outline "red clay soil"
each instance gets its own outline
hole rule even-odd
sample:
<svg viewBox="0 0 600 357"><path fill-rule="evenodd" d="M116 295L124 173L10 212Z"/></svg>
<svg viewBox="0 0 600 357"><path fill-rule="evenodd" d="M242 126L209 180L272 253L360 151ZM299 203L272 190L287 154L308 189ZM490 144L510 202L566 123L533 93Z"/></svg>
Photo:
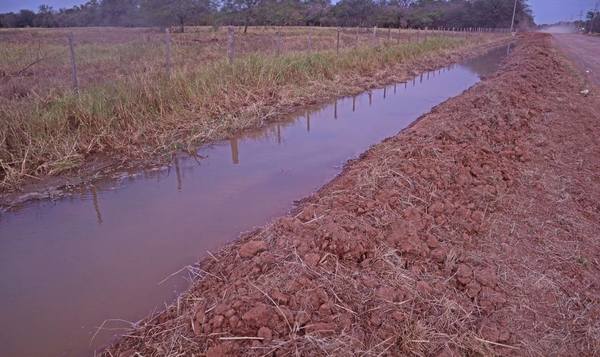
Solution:
<svg viewBox="0 0 600 357"><path fill-rule="evenodd" d="M278 219L271 225L250 234L192 269L199 279L170 309L141 322L139 327L105 351L105 355L173 356L178 355L417 355L421 356L496 355L600 355L600 100L596 90L589 96L579 95L583 79L552 45L548 35L533 34L524 36L502 71L463 94L441 105L408 130L372 148L359 159L349 163L342 174L299 206L296 215Z"/></svg>

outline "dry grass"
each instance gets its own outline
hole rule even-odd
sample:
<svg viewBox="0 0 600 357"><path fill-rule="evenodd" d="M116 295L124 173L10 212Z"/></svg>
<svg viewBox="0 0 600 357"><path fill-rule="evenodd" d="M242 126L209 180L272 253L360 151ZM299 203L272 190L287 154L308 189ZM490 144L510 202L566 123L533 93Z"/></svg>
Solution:
<svg viewBox="0 0 600 357"><path fill-rule="evenodd" d="M22 30L0 31L4 44L0 64L3 73L10 78L0 89L6 94L0 97L0 189L17 189L24 178L58 174L78 167L91 155L99 153L132 157L154 157L177 150L193 151L198 144L225 137L237 131L256 126L300 104L321 101L323 97L359 89L365 80L401 64L404 72L414 64L437 56L442 57L497 40L502 35L467 36L431 34L427 36L405 33L395 41L384 30L375 42L371 32L358 33L348 29L342 36L343 49L338 56L332 49L336 32L332 29L252 29L247 35L239 35L236 44L238 56L233 65L225 62L225 31L212 32L210 28L195 28L189 33L174 35L174 71L171 78L167 78L164 71L162 34L153 30L77 29L75 36L78 40L77 53L83 88L78 95L69 90L69 66L63 41L67 30ZM275 31L283 33L285 52L277 57L269 51ZM308 31L311 35L314 51L305 51ZM41 59L25 71L21 69Z"/></svg>
<svg viewBox="0 0 600 357"><path fill-rule="evenodd" d="M31 95L44 95L48 92L69 90L71 86L71 71L67 40L68 33L74 33L80 81L84 87L125 77L137 72L163 72L165 63L165 34L158 29L146 28L78 28L74 29L0 29L0 72L5 74L4 80L0 85L0 97L9 98ZM276 33L281 35L282 53L298 52L315 51L334 49L336 41L336 30L331 28L303 27L250 27L247 33L243 34L241 29L236 29L236 53L241 56L252 53L258 53L275 55L277 51ZM225 28L214 29L209 27L187 27L185 33L172 32L174 66L178 68L193 67L224 59L227 54L227 32ZM427 33L409 30L392 30L380 29L377 33L377 41L399 44L437 34L432 32ZM341 33L341 49L373 44L373 31L366 29L344 29ZM444 33L444 36L459 38L468 35L456 33ZM477 37L470 33L468 37Z"/></svg>

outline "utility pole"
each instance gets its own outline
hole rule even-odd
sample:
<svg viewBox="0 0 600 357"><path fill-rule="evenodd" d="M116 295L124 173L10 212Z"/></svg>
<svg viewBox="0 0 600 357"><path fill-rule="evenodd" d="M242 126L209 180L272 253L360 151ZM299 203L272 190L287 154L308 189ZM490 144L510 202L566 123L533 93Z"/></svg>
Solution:
<svg viewBox="0 0 600 357"><path fill-rule="evenodd" d="M595 26L595 22L597 17L598 17L598 9L600 2L600 0L598 2L597 0L595 7L592 17L590 21L589 30L589 34L591 34L592 33Z"/></svg>
<svg viewBox="0 0 600 357"><path fill-rule="evenodd" d="M515 0L514 5L512 18L511 27L511 33L515 32L514 31L515 17L516 16L517 2L519 0Z"/></svg>

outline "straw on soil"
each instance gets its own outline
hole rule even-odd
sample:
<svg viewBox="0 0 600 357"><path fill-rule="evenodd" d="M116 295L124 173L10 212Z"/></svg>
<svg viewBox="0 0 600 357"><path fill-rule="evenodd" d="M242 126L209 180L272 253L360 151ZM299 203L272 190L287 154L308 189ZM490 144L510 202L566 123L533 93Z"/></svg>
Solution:
<svg viewBox="0 0 600 357"><path fill-rule="evenodd" d="M247 355L439 355L595 355L600 349L600 241L600 145L596 139L600 134L598 94L580 96L578 87L582 80L551 45L546 34L526 35L500 74L436 108L410 129L378 145L347 166L339 177L301 204L295 215L278 219L270 225L249 234L196 266L194 285L169 309L144 321L105 352L106 356Z"/></svg>

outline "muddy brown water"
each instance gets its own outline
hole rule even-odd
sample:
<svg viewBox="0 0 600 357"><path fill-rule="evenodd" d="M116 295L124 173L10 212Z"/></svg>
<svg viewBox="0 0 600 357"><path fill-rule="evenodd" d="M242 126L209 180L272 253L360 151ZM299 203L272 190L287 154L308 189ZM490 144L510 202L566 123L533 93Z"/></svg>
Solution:
<svg viewBox="0 0 600 357"><path fill-rule="evenodd" d="M328 105L304 113L293 119L198 150L203 159L179 157L169 168L144 172L115 181L102 182L76 195L53 202L37 202L0 216L0 356L74 356L91 355L127 326L127 321L137 321L153 311L161 309L189 284L187 274L179 273L159 284L166 277L237 238L239 233L265 224L290 210L294 201L309 195L340 172L344 163L385 138L393 135L442 102L461 93L497 69L506 52L504 48L464 63L422 74L413 80L342 99ZM97 334L98 326L110 319Z"/></svg>

